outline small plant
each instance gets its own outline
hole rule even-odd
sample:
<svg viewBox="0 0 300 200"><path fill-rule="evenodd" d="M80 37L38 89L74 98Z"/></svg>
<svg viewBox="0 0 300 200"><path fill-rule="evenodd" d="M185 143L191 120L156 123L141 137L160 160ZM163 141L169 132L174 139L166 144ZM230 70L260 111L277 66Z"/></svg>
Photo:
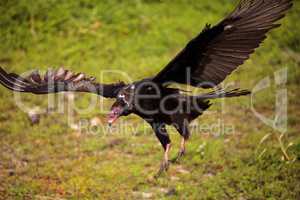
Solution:
<svg viewBox="0 0 300 200"><path fill-rule="evenodd" d="M256 157L260 158L266 153L267 149L268 148L264 148L259 154L258 153L259 148L272 136L275 137L275 138L279 145L280 151L282 154L282 161L285 161L289 163L292 162L296 161L297 158L294 156L289 155L288 151L294 144L293 142L289 142L287 145L285 139L286 133L282 133L280 134L273 131L274 132L266 134L262 139L261 139L256 151L257 152L255 153L259 155Z"/></svg>

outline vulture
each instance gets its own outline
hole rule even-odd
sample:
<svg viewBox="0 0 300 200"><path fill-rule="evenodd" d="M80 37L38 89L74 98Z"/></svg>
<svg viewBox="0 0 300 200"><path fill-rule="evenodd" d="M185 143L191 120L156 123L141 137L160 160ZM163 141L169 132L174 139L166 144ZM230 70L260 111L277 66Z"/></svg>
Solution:
<svg viewBox="0 0 300 200"><path fill-rule="evenodd" d="M134 114L145 120L152 128L164 151L163 158L158 174L167 170L170 162L168 155L171 146L171 142L166 129L166 125L174 126L182 138L179 153L172 161L178 161L185 153L185 144L190 135L189 124L211 106L210 100L219 98L236 97L250 94L250 90L234 89L221 89L218 85L239 66L243 64L255 50L266 38L267 32L281 25L277 21L284 17L286 13L292 6L292 0L241 0L236 8L224 19L214 26L208 25L195 37L156 75L130 83L119 82L111 84L104 84L96 82L94 78L87 76L83 73L77 73L61 68L54 70L48 70L43 77L38 71L34 71L28 76L22 77L14 73L8 73L0 67L0 84L13 91L37 94L44 94L64 92L79 92L92 93L107 98L114 98L115 100L108 115L109 126L120 117ZM172 83L188 85L194 87L207 89L212 88L212 92L194 95L189 95L189 93L178 88Z"/></svg>

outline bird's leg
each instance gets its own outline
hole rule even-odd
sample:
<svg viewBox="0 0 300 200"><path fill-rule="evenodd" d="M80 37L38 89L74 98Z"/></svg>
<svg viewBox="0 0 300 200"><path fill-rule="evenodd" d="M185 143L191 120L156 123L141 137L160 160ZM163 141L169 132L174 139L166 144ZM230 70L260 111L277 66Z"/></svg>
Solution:
<svg viewBox="0 0 300 200"><path fill-rule="evenodd" d="M181 141L180 149L178 153L177 160L181 158L185 153L185 147L186 139L184 138L182 138Z"/></svg>
<svg viewBox="0 0 300 200"><path fill-rule="evenodd" d="M179 155L182 156L185 154L185 146L186 140L184 137L181 139L180 151L179 150Z"/></svg>
<svg viewBox="0 0 300 200"><path fill-rule="evenodd" d="M185 146L186 142L188 139L190 135L189 129L188 126L188 121L183 119L182 119L178 121L176 125L175 123L175 127L182 137L180 147L180 149L177 156L173 159L170 161L174 162L177 162L182 158L185 153Z"/></svg>
<svg viewBox="0 0 300 200"><path fill-rule="evenodd" d="M169 159L168 155L170 150L171 145L170 143L166 145L166 148L164 152L164 157L159 170L156 176L158 177L161 173L168 170L169 164Z"/></svg>
<svg viewBox="0 0 300 200"><path fill-rule="evenodd" d="M155 176L155 178L158 178L162 173L168 169L169 165L168 155L170 150L171 144L171 142L166 130L165 125L166 124L160 123L151 123L152 127L155 132L156 135L162 145L162 146L164 149L164 155L163 160L161 164L160 168L158 172Z"/></svg>

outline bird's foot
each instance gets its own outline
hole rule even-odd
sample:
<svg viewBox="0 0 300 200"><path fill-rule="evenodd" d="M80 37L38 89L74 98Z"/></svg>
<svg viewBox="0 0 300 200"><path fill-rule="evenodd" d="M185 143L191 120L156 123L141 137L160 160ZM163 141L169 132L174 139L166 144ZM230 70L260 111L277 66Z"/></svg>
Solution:
<svg viewBox="0 0 300 200"><path fill-rule="evenodd" d="M158 178L163 174L161 173L167 172L168 168L169 168L170 162L168 160L164 160L161 164L159 171L158 171L154 177L154 178Z"/></svg>
<svg viewBox="0 0 300 200"><path fill-rule="evenodd" d="M177 156L170 161L173 163L178 163L183 156L184 156L185 152L185 150L180 150L177 155Z"/></svg>

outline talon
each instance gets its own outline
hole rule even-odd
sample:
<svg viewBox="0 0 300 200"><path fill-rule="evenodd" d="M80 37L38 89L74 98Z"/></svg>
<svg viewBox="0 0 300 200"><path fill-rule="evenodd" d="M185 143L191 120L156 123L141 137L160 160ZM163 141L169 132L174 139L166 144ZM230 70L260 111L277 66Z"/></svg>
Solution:
<svg viewBox="0 0 300 200"><path fill-rule="evenodd" d="M178 163L183 156L184 156L185 152L184 150L180 150L177 155L177 156L170 161L173 163Z"/></svg>
<svg viewBox="0 0 300 200"><path fill-rule="evenodd" d="M155 178L156 178L160 177L163 172L167 172L167 171L169 167L169 163L170 165L169 161L163 161L161 164L159 171L158 171L154 177Z"/></svg>
<svg viewBox="0 0 300 200"><path fill-rule="evenodd" d="M186 139L184 138L182 138L181 143L180 150L175 158L171 160L172 163L176 163L179 162L180 159L184 156L185 152L185 145Z"/></svg>

